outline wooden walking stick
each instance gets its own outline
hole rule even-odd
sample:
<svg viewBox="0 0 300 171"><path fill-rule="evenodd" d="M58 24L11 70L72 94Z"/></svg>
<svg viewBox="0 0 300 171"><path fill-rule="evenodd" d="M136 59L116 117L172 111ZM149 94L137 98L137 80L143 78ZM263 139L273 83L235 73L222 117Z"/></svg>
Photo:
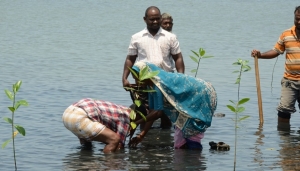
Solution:
<svg viewBox="0 0 300 171"><path fill-rule="evenodd" d="M258 66L258 58L257 56L253 57L255 58L255 69L256 81L257 93L258 99L259 115L260 119L260 123L263 123L264 122L263 117L262 102L261 92L260 85L259 69Z"/></svg>

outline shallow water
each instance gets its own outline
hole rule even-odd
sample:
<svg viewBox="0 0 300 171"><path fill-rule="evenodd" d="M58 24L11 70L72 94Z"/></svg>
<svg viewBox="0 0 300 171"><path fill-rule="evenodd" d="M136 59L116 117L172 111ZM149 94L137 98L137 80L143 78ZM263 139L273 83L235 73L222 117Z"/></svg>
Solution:
<svg viewBox="0 0 300 171"><path fill-rule="evenodd" d="M294 8L298 5L294 0L278 1L240 1L230 0L222 2L216 1L184 1L180 2L166 1L141 2L137 1L121 1L117 2L107 1L41 1L29 0L25 2L15 1L0 1L0 8L0 90L8 89L18 80L22 80L23 84L17 98L27 100L30 104L28 108L22 107L16 112L16 122L26 128L26 137L17 136L16 143L17 163L19 170L162 170L233 170L234 160L234 116L226 107L230 100L237 100L237 87L234 83L237 75L232 73L237 67L231 64L239 58L248 59L252 70L242 75L240 97L250 97L250 101L244 105L246 109L243 115L251 115L248 119L240 123L238 131L236 170L299 170L300 157L299 144L299 112L293 114L290 128L277 128L276 108L280 97L280 81L283 74L284 59L281 55L275 65L276 60L259 60L264 117L264 125L259 125L254 66L250 53L254 47L264 51L269 50L274 45L282 31L292 26ZM145 27L142 17L146 8L151 5L156 5L164 12L170 12L174 18L174 32L178 37L186 65L186 74L197 65L190 59L191 51L203 47L208 55L213 55L215 58L203 59L200 64L199 77L211 82L218 92L218 107L216 113L224 113L225 117L215 117L202 142L204 148L202 152L185 150L173 150L172 130L153 129L136 149L126 148L120 153L105 155L101 152L104 146L100 143L94 143L93 150L81 149L78 140L70 132L65 129L61 121L62 112L72 103L84 97L88 97L111 101L123 105L130 105L131 101L128 93L122 88L121 77L127 50L131 35ZM14 170L11 142L0 154L0 170ZM209 149L209 141L223 141L231 146L230 151L213 151ZM0 97L1 118L11 116L7 108L10 104L4 93ZM3 142L10 137L10 127L4 121L0 121L0 142Z"/></svg>

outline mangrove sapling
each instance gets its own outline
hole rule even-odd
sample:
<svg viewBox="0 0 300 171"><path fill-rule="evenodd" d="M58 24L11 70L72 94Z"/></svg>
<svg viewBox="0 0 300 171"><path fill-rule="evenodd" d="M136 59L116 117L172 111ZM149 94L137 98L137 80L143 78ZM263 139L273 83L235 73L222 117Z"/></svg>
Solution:
<svg viewBox="0 0 300 171"><path fill-rule="evenodd" d="M196 51L191 50L196 56L196 57L194 56L190 56L190 57L193 61L197 63L197 67L196 69L192 69L191 72L194 73L195 73L195 77L196 77L198 72L200 61L202 58L210 58L214 56L204 56L205 54L205 50L203 48L199 48L199 52L194 52Z"/></svg>
<svg viewBox="0 0 300 171"><path fill-rule="evenodd" d="M157 75L158 75L159 71L153 71L149 72L149 68L150 67L146 66L137 74L135 71L130 68L129 69L132 74L137 81L137 86L135 87L123 87L126 89L131 91L142 92L155 92L155 90L149 89L143 89L145 82ZM133 120L135 120L136 116L136 112L137 113L146 121L146 119L145 115L141 112L135 109L137 107L135 106L140 107L142 104L141 99L140 101L139 97L137 92L136 97L134 97L134 105L135 105L132 109L130 113L130 118ZM131 122L130 124L133 130L134 129L138 126L134 123L136 122Z"/></svg>
<svg viewBox="0 0 300 171"><path fill-rule="evenodd" d="M247 60L238 59L237 62L233 63L233 65L238 65L240 66L240 70L237 70L232 73L239 73L237 78L235 84L238 84L237 98L237 102L232 101L234 100L228 100L233 104L231 105L227 105L227 106L235 115L235 120L234 118L235 124L235 140L234 159L234 171L236 167L236 156L237 138L237 131L238 127L237 123L242 121L249 117L250 116L246 116L240 117L239 114L241 113L246 109L242 106L241 105L249 101L251 99L249 98L244 98L240 100L239 94L240 90L240 84L242 73L251 70L251 68L248 64L249 61Z"/></svg>
<svg viewBox="0 0 300 171"><path fill-rule="evenodd" d="M21 105L26 106L28 106L28 102L26 100L22 100L16 101L16 95L21 86L22 82L23 81L17 81L14 85L13 83L12 92L8 90L5 90L5 92L7 96L12 102L12 107L8 107L12 114L12 118L4 117L4 119L7 123L11 124L12 132L12 137L13 138L9 139L2 144L2 148L6 148L5 147L12 139L13 147L13 152L14 158L15 170L17 170L16 158L15 151L15 138L18 133L19 133L24 136L25 136L25 130L22 126L14 124L14 115L16 111ZM16 128L16 132L15 130Z"/></svg>

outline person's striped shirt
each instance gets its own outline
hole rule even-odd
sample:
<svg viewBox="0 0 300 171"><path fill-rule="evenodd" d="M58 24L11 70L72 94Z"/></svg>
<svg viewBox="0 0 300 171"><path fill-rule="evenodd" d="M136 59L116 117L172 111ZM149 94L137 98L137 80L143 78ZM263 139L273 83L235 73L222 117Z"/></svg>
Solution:
<svg viewBox="0 0 300 171"><path fill-rule="evenodd" d="M282 54L286 51L286 57L285 68L284 77L291 80L300 80L300 38L297 38L296 31L295 32L296 27L294 26L284 31L279 38L273 49L274 50L280 54Z"/></svg>

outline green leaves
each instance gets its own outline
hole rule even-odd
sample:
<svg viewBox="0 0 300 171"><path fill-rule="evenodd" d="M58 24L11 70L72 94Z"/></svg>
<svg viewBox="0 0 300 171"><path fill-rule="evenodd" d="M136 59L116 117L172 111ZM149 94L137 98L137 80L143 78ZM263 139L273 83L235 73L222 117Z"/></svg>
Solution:
<svg viewBox="0 0 300 171"><path fill-rule="evenodd" d="M5 93L7 96L12 102L13 106L8 107L12 114L12 118L3 117L4 121L5 121L10 124L12 129L11 136L12 138L5 141L2 145L2 149L5 148L8 143L12 140L13 142L13 153L15 166L15 170L17 170L16 160L15 147L15 143L14 143L16 135L19 133L24 136L25 136L26 132L24 128L22 126L18 125L14 125L14 121L15 111L21 106L27 106L29 105L27 101L26 100L22 100L16 101L16 95L20 88L22 84L22 81L17 81L12 87L12 92L8 90L5 90ZM15 130L16 128L16 132Z"/></svg>
<svg viewBox="0 0 300 171"><path fill-rule="evenodd" d="M2 148L3 150L6 146L12 139L9 139L2 144Z"/></svg>
<svg viewBox="0 0 300 171"><path fill-rule="evenodd" d="M138 107L142 106L141 105L141 101L139 100L134 100L135 105Z"/></svg>
<svg viewBox="0 0 300 171"><path fill-rule="evenodd" d="M134 123L136 122L131 122L130 124L133 130L134 129L138 126Z"/></svg>
<svg viewBox="0 0 300 171"><path fill-rule="evenodd" d="M192 69L191 72L193 73L197 72L197 69Z"/></svg>
<svg viewBox="0 0 300 171"><path fill-rule="evenodd" d="M238 59L237 62L234 62L233 65L238 65L240 66L240 70L237 70L232 73L239 73L239 74L236 80L235 84L240 84L241 78L241 74L242 72L246 72L250 70L251 70L251 68L248 64L249 61L247 60Z"/></svg>
<svg viewBox="0 0 300 171"><path fill-rule="evenodd" d="M248 116L244 116L238 120L240 121L244 120L250 117L251 116L246 115Z"/></svg>
<svg viewBox="0 0 300 171"><path fill-rule="evenodd" d="M25 100L20 100L16 102L14 107L8 107L8 108L11 112L15 112L21 105L26 106L28 106L29 105L27 101Z"/></svg>
<svg viewBox="0 0 300 171"><path fill-rule="evenodd" d="M146 122L146 118L144 114L137 110L133 109L131 109L130 115L130 119L133 120L137 119L136 118L136 113L138 113ZM130 122L130 124L133 130L134 129L137 127L137 126L135 122Z"/></svg>
<svg viewBox="0 0 300 171"><path fill-rule="evenodd" d="M205 54L205 50L203 48L199 48L198 52L191 50L195 56L190 56L190 57L193 61L197 63L197 67L196 69L192 69L191 72L194 73L195 73L195 78L197 75L197 73L199 68L200 60L203 58L210 58L214 56L204 56Z"/></svg>
<svg viewBox="0 0 300 171"><path fill-rule="evenodd" d="M131 74L134 74L132 75L136 78L139 78L138 74L131 68L129 66L128 69L130 70Z"/></svg>
<svg viewBox="0 0 300 171"><path fill-rule="evenodd" d="M245 109L246 108L236 105L238 106L227 105L227 109L228 107L232 112L237 113L235 114L242 113Z"/></svg>
<svg viewBox="0 0 300 171"><path fill-rule="evenodd" d="M142 92L155 92L155 90L151 89L144 89L145 85L144 87L143 85L143 89L139 89L142 87L141 84L143 84L148 81L149 78L150 80L154 77L159 74L159 71L148 71L150 70L148 66L147 66L143 68L142 68L139 73L138 73L131 68L129 68L130 72L132 73L138 84L136 87L124 87L125 89L133 91ZM134 108L139 107L142 105L142 101L140 100L138 95L134 101L134 105L135 105L133 109L131 109L130 115L130 119L133 120L137 119L136 118L136 114L138 113L146 122L146 118L144 114ZM138 126L134 123L136 122L131 122L130 124L133 130L134 129Z"/></svg>
<svg viewBox="0 0 300 171"><path fill-rule="evenodd" d="M142 118L146 121L147 120L144 114L137 110L136 112L139 113Z"/></svg>
<svg viewBox="0 0 300 171"><path fill-rule="evenodd" d="M15 108L13 107L8 107L8 108L13 114L15 112Z"/></svg>
<svg viewBox="0 0 300 171"><path fill-rule="evenodd" d="M136 118L136 113L138 113L146 122L146 118L144 114L139 111L135 109L137 105L139 107L141 105L141 101L140 100L136 100L134 101L135 105L133 109L131 109L130 114L130 116L129 114L131 120L135 120ZM133 122L131 122L130 124L133 130L134 129L135 129L137 125Z"/></svg>
<svg viewBox="0 0 300 171"><path fill-rule="evenodd" d="M233 65L240 65L241 67L242 68L238 71L236 72L246 72L252 69L251 68L248 64L250 62L247 60L238 59L237 62L234 62Z"/></svg>
<svg viewBox="0 0 300 171"><path fill-rule="evenodd" d="M14 94L16 94L21 86L22 82L23 81L17 81L13 86L13 90Z"/></svg>
<svg viewBox="0 0 300 171"><path fill-rule="evenodd" d="M21 135L25 136L25 132L26 133L24 128L23 127L19 125L16 125L14 126Z"/></svg>
<svg viewBox="0 0 300 171"><path fill-rule="evenodd" d="M194 57L195 56L190 56L190 57L194 62L198 63L199 61L199 59ZM194 51L194 53L195 53L195 52Z"/></svg>
<svg viewBox="0 0 300 171"><path fill-rule="evenodd" d="M245 98L241 99L238 103L238 105L244 104L245 103L249 101L251 99L249 98Z"/></svg>
<svg viewBox="0 0 300 171"><path fill-rule="evenodd" d="M138 74L131 68L129 68L130 72L134 75L135 79L136 79L140 82L145 81L143 80L149 79L159 74L159 71L154 71L150 72L149 69L149 67L147 66L143 68L143 70L142 68Z"/></svg>
<svg viewBox="0 0 300 171"><path fill-rule="evenodd" d="M248 118L250 116L244 116L240 118L239 115L241 113L245 111L245 108L242 106L240 105L244 104L250 100L250 98L244 98L240 100L239 99L239 95L241 78L241 74L250 70L251 70L251 68L248 64L248 60L246 60L238 59L237 62L234 62L233 65L237 65L240 66L240 69L233 72L234 73L239 73L239 74L236 80L235 84L238 84L238 89L237 93L238 95L237 97L238 101L237 103L233 102L235 101L229 100L233 105L227 105L227 109L228 107L234 114L235 112L235 120L234 118L235 124L235 147L238 145L237 144L237 129L239 128L237 125L237 123L244 120ZM236 148L235 149L234 156L234 169L235 171L236 155Z"/></svg>
<svg viewBox="0 0 300 171"><path fill-rule="evenodd" d="M155 71L151 72L147 71L149 70L148 66L144 68L143 68L141 72L139 74L139 81L143 81L147 79L149 79L159 74L159 71Z"/></svg>
<svg viewBox="0 0 300 171"><path fill-rule="evenodd" d="M235 107L231 106L232 105L227 105L227 106L231 111L235 113L236 112Z"/></svg>
<svg viewBox="0 0 300 171"><path fill-rule="evenodd" d="M240 82L241 78L239 76L236 80L235 84L240 84Z"/></svg>
<svg viewBox="0 0 300 171"><path fill-rule="evenodd" d="M191 51L199 58L200 56L201 55L196 52L192 50ZM199 48L199 50L200 50L200 49Z"/></svg>
<svg viewBox="0 0 300 171"><path fill-rule="evenodd" d="M249 61L247 60L238 59L237 62L234 62L233 65L237 65L240 66L240 69L233 72L234 73L239 73L239 74L236 80L235 84L238 84L238 94L239 96L239 91L241 78L241 74L250 70L251 70L251 68L248 64ZM238 95L238 101L237 103L233 102L235 101L229 100L233 105L227 105L227 109L228 108L233 112L236 114L242 113L245 109L244 107L240 106L241 105L249 101L251 99L249 98L244 98L240 100Z"/></svg>
<svg viewBox="0 0 300 171"><path fill-rule="evenodd" d="M22 105L27 107L28 106L29 106L28 102L25 100L20 100L18 101L17 101L15 105L15 109L16 109L20 108L18 107Z"/></svg>
<svg viewBox="0 0 300 171"><path fill-rule="evenodd" d="M140 90L143 92L155 92L157 91L152 89L149 89L145 90Z"/></svg>
<svg viewBox="0 0 300 171"><path fill-rule="evenodd" d="M204 56L205 52L206 51L202 48L199 48L199 52L200 56Z"/></svg>
<svg viewBox="0 0 300 171"><path fill-rule="evenodd" d="M130 115L130 119L135 120L136 116L136 114L135 110L131 110Z"/></svg>
<svg viewBox="0 0 300 171"><path fill-rule="evenodd" d="M21 106L27 106L29 105L27 101L26 100L22 100L16 101L16 95L20 88L22 84L22 81L17 81L12 87L12 91L6 90L5 89L5 93L8 98L8 99L12 101L13 106L8 107L9 111L11 112L12 116L11 118L5 117L2 119L5 121L9 124L11 125L12 130L11 135L11 139L6 140L2 145L2 149L6 147L8 143L12 140L13 142L13 150L15 165L15 170L17 170L16 162L15 147L15 143L14 143L16 135L19 133L24 136L25 136L26 132L24 128L22 126L14 124L14 118L16 110Z"/></svg>
<svg viewBox="0 0 300 171"><path fill-rule="evenodd" d="M3 118L7 123L12 124L12 119L10 118L5 117Z"/></svg>
<svg viewBox="0 0 300 171"><path fill-rule="evenodd" d="M8 90L5 90L5 93L10 100L13 100L14 98L14 97L13 93Z"/></svg>

